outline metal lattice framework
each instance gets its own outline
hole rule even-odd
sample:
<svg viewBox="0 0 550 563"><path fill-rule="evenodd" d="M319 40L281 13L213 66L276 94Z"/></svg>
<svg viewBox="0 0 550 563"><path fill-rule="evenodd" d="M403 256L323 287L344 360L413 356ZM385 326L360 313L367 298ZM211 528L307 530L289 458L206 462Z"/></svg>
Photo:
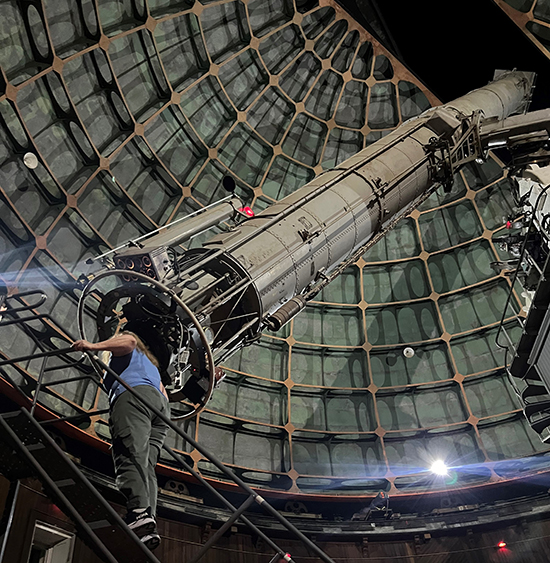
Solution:
<svg viewBox="0 0 550 563"><path fill-rule="evenodd" d="M76 277L86 270L84 260L224 196L221 180L226 173L235 176L238 195L259 211L437 102L424 86L331 0L259 0L237 1L146 0L15 1L0 2L0 62L2 67L0 187L1 277L16 289L42 288L50 298L39 310L50 313L55 322L46 319L32 326L33 336L48 346L63 347L76 333ZM368 494L384 489L396 494L469 486L503 480L547 467L544 455L534 463L528 457L546 450L525 422L503 369L503 356L493 342L510 281L488 267L499 255L491 240L511 210L509 183L498 162L491 158L485 165L472 165L456 176L451 193L436 193L320 295L317 301L277 335L267 335L227 363L228 378L198 419L182 426L253 487L308 494ZM41 403L63 417L107 408L106 398L90 381L69 381L77 368L48 372L49 389ZM6 357L22 356L34 350L34 339L14 325L3 327L2 354ZM32 395L39 367L34 362L3 370L4 377ZM207 478L223 480L223 475L172 433L168 445L191 454L196 469ZM452 480L435 482L424 473L436 456L457 467ZM82 431L99 440L109 438L105 415L97 414L82 423ZM24 164L27 152L39 157L36 169ZM515 293L510 321L522 307ZM402 353L404 346L414 347L415 356L407 360ZM94 334L93 310L88 310L88 333ZM507 459L527 458L511 466Z"/></svg>
<svg viewBox="0 0 550 563"><path fill-rule="evenodd" d="M503 9L503 10L547 57L550 56L550 2L547 0L494 0L497 5Z"/></svg>

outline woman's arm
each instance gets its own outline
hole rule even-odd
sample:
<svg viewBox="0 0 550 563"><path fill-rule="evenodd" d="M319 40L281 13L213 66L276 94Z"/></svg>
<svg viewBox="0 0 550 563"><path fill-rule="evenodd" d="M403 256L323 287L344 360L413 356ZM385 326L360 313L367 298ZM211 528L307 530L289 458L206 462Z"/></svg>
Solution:
<svg viewBox="0 0 550 563"><path fill-rule="evenodd" d="M132 335L126 334L116 336L107 340L95 343L91 343L85 340L78 340L73 343L72 347L78 351L107 351L112 352L113 356L123 356L133 352L137 344L136 340Z"/></svg>

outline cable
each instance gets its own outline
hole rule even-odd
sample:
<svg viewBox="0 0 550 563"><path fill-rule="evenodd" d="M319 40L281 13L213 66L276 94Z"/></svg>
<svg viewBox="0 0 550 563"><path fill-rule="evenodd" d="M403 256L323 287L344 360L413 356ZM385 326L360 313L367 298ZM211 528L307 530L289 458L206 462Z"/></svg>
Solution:
<svg viewBox="0 0 550 563"><path fill-rule="evenodd" d="M173 268L176 275L176 280L180 282L180 277L181 273L179 265L177 253L174 247L167 247L167 251L171 252L172 256L173 264Z"/></svg>

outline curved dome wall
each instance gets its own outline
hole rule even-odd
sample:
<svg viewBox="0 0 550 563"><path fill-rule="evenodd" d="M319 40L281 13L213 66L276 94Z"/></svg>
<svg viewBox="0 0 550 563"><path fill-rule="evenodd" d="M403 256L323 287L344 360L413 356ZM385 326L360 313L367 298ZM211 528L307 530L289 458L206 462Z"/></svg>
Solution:
<svg viewBox="0 0 550 563"><path fill-rule="evenodd" d="M262 342L230 360L231 379L208 406L219 414L202 414L199 437L229 462L242 466L245 459L256 461L252 467L270 470L288 468L298 491L322 494L349 494L387 489L393 494L424 492L484 484L546 469L549 459L531 456L549 450L527 424L505 372L503 352L494 342L510 287L507 277L496 275L489 263L502 257L492 240L511 211L510 186L499 164L491 158L484 166L472 165L457 175L451 193L437 192L328 287L321 296L277 336L264 335ZM453 469L446 479L436 479L427 471L436 459L444 459ZM521 312L520 295L515 291L509 310ZM506 323L512 334L518 334L513 312ZM416 354L408 359L402 352L411 346Z"/></svg>
<svg viewBox="0 0 550 563"><path fill-rule="evenodd" d="M494 0L497 5L501 7L504 11L522 30L537 47L548 57L550 57L550 0Z"/></svg>
<svg viewBox="0 0 550 563"><path fill-rule="evenodd" d="M228 172L236 177L239 195L257 210L287 195L323 170L336 165L437 101L408 71L330 0L271 0L225 1L155 0L76 2L45 0L24 5L11 0L1 3L0 60L2 67L0 187L1 277L19 289L40 287L50 295L45 307L57 322L37 323L28 329L42 341L58 346L77 335L75 278L85 271L84 260L224 196L221 180ZM502 368L503 358L494 345L494 335L509 287L507 278L495 276L488 264L497 256L491 238L510 209L508 184L495 160L460 172L450 194L435 194L319 296L319 300L277 335L269 335L228 362L228 378L197 423L186 427L251 484L274 490L318 494L363 494L385 489L397 494L481 484L545 468L546 458L510 464L507 460L546 451L525 423ZM73 370L48 372L49 381L59 381L40 401L62 416L106 407L105 397L90 380L63 384ZM11 358L32 351L30 335L14 327L3 328L1 352ZM39 366L32 364L3 370L4 377L32 395ZM436 456L458 468L446 482L427 478L425 470ZM91 436L109 439L105 419L95 416L81 428ZM204 475L220 479L208 463L193 456ZM28 169L22 159L27 151L38 155L38 167ZM407 360L401 352L409 344L416 355ZM169 443L184 452L187 447L171 437Z"/></svg>

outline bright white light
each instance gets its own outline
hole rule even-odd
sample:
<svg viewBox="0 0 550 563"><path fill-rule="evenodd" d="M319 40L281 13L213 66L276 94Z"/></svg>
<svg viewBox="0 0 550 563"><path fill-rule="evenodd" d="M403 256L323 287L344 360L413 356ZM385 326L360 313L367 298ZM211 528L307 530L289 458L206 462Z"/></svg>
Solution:
<svg viewBox="0 0 550 563"><path fill-rule="evenodd" d="M439 476L444 476L448 474L448 468L443 460L437 460L432 464L431 468L431 472Z"/></svg>
<svg viewBox="0 0 550 563"><path fill-rule="evenodd" d="M30 169L35 169L38 165L38 160L37 156L33 153L32 152L28 152L24 155L23 160L25 165Z"/></svg>
<svg viewBox="0 0 550 563"><path fill-rule="evenodd" d="M415 353L414 349L410 347L406 347L403 351L403 355L407 358L411 358L414 357Z"/></svg>

